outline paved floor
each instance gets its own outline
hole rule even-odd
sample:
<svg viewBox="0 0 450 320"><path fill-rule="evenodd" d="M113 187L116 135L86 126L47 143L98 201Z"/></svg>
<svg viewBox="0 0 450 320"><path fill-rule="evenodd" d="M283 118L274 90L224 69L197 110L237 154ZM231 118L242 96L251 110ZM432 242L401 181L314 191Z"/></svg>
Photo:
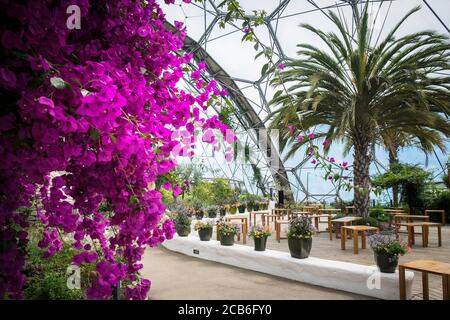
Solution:
<svg viewBox="0 0 450 320"><path fill-rule="evenodd" d="M171 252L165 249L148 249L144 258L144 275L153 281L151 299L368 299L368 298L340 291L294 282L260 273L206 261ZM327 259L357 263L367 265L375 265L373 253L369 246L364 250L360 250L358 255L353 254L353 240L347 240L347 251L340 250L340 239L330 241L328 233L323 232L314 236L311 256ZM425 259L436 260L450 263L450 226L444 226L442 230L442 247L437 247L437 237L435 228L430 229L429 247L423 249L420 235L416 235L416 243L413 247L411 252L401 257L399 262L405 262L418 259ZM429 275L430 299L442 299L442 286L441 277ZM283 239L278 243L273 235L268 239L267 248L273 250L288 251L287 239ZM413 287L413 299L422 299L421 274L416 272ZM253 241L249 238L246 245L253 246ZM320 229L324 230L327 224L321 224ZM401 234L401 240L406 241L406 236Z"/></svg>
<svg viewBox="0 0 450 320"><path fill-rule="evenodd" d="M313 244L311 252L311 256L327 259L334 260L357 263L367 265L375 265L373 252L370 248L369 243L367 243L367 249L359 250L359 254L355 255L353 252L353 240L347 240L346 245L346 250L341 250L341 240L334 237L332 241L329 240L329 234L326 232L322 232L313 237ZM435 260L450 263L450 225L442 227L442 246L438 248L437 233L436 228L430 228L429 243L428 247L424 248L422 246L421 235L416 235L416 243L406 255L400 257L400 263L420 259ZM441 277L429 274L429 281L430 299L435 300L442 299L442 281ZM270 249L284 251L289 251L286 239L281 239L279 244L273 235L268 239L267 248ZM422 292L421 273L415 271L415 277L413 285L413 295L412 299L422 299ZM406 242L407 238L406 234L400 234L400 240ZM324 223L320 225L320 230L324 230L328 226ZM253 239L247 240L247 245L253 246ZM359 246L361 249L361 243L359 240Z"/></svg>
<svg viewBox="0 0 450 320"><path fill-rule="evenodd" d="M277 299L286 300L299 299L324 300L328 299L337 300L371 299L367 297L354 294L296 282L256 272L190 257L161 248L151 248L146 251L143 261L144 268L142 273L144 277L152 281L149 299L153 300L170 299L184 299L188 300L203 299L218 299L223 300L234 299L238 300L253 299L257 300L261 299Z"/></svg>

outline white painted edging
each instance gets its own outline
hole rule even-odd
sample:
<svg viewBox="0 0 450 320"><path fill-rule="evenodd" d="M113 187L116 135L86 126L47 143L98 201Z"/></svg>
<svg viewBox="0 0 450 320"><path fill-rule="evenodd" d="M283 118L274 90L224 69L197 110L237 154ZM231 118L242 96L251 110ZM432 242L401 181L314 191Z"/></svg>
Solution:
<svg viewBox="0 0 450 320"><path fill-rule="evenodd" d="M377 267L311 257L304 259L293 259L288 252L269 250L262 252L254 251L253 247L236 244L232 246L221 246L219 241L201 241L196 236L180 237L175 234L173 239L163 242L163 246L172 251L199 258L239 267L301 282L378 298L390 300L399 300L399 277L398 272L391 274L378 272ZM406 288L407 298L410 300L414 273L406 270Z"/></svg>

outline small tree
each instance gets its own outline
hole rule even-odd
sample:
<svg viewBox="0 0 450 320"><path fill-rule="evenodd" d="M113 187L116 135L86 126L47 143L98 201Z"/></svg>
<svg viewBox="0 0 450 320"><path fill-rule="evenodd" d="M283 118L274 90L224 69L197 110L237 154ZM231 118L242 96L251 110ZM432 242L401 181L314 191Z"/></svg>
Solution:
<svg viewBox="0 0 450 320"><path fill-rule="evenodd" d="M374 177L372 183L375 187L390 188L395 185L400 186L401 198L401 203L405 203L412 211L423 210L425 206L425 198L424 200L425 187L430 178L430 173L416 165L402 164L395 164L390 170L383 174Z"/></svg>

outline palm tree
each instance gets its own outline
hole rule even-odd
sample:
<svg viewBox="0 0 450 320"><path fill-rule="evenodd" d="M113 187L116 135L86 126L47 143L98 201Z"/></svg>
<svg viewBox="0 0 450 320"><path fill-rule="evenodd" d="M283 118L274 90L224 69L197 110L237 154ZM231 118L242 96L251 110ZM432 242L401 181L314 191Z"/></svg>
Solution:
<svg viewBox="0 0 450 320"><path fill-rule="evenodd" d="M450 113L450 77L444 74L450 70L450 45L446 36L430 31L423 31L396 38L395 34L407 18L421 8L416 7L405 15L394 27L381 42L373 41L373 32L368 25L367 3L358 21L356 33L354 38L336 14L330 12L329 17L339 30L338 34L332 32L326 33L308 25L301 25L317 35L326 46L329 53L310 44L299 44L299 58L286 64L286 69L273 79L273 84L287 89L285 94L276 93L271 103L280 107L270 115L272 128L280 129L281 148L290 147L286 157L291 157L307 142L296 139L300 132L291 132L288 128L288 124L301 126L305 130L316 128L316 138L326 138L329 142L340 141L352 147L353 151L354 198L355 210L358 215L366 216L368 212L370 183L369 168L373 158L370 147L376 142L382 140L384 145L389 149L395 150L402 145L395 142L392 136L413 137L421 141L426 137L450 136L450 126L447 118ZM434 144L435 140L429 139Z"/></svg>

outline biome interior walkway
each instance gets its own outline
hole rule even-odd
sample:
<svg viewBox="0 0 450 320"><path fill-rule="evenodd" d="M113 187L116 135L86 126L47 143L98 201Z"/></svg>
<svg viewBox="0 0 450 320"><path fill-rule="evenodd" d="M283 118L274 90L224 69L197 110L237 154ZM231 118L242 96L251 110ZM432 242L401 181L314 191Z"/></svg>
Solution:
<svg viewBox="0 0 450 320"><path fill-rule="evenodd" d="M142 262L144 266L142 275L152 281L149 299L155 300L168 299L185 299L189 300L202 299L234 299L238 300L279 299L283 300L296 299L312 299L355 300L371 298L346 292L315 286L309 285L239 268L199 259L172 252L164 248L148 248Z"/></svg>
<svg viewBox="0 0 450 320"><path fill-rule="evenodd" d="M147 250L144 260L144 275L153 281L151 299L368 299L370 298L348 293L291 281L264 274L181 255L162 248ZM367 265L375 265L373 252L367 242L367 249L360 250L358 255L353 254L353 240L347 240L347 250L343 251L340 247L340 239L329 240L328 232L322 232L314 236L311 256L319 258L342 261ZM410 253L400 257L400 262L405 262L420 259L438 260L444 262L450 262L450 226L442 227L442 247L437 247L437 234L435 229L431 229L427 248L422 248L421 235L416 235L416 242ZM430 299L442 299L442 284L441 277L429 274L429 285ZM287 240L283 239L278 243L273 232L267 243L269 249L289 252ZM412 299L422 299L422 290L421 273L415 272ZM247 239L247 245L253 246L253 239ZM400 239L406 242L407 238L405 234L401 234ZM325 230L327 224L321 224L320 230ZM193 228L190 234L197 235Z"/></svg>
<svg viewBox="0 0 450 320"><path fill-rule="evenodd" d="M314 236L312 245L311 256L319 258L349 262L367 265L375 265L373 251L367 241L367 249L360 249L356 256L353 252L353 240L347 240L346 250L341 250L341 239L336 239L333 234L333 240L330 242L328 232L322 232ZM422 248L422 242L421 235L416 234L416 243L410 252L400 257L400 263L419 259L434 260L450 263L450 226L448 225L442 227L442 246L438 248L437 231L434 227L430 229L428 248ZM431 300L438 299L442 299L442 281L440 276L429 274L429 291ZM274 234L268 239L267 246L268 249L284 251L289 252L287 239L281 239L280 243L276 242ZM420 272L415 272L412 293L412 299L422 299L422 284ZM407 243L407 234L400 233L400 240ZM253 246L253 239L247 240L247 245ZM320 224L320 230L325 230L326 224ZM361 246L360 240L358 245ZM415 231L420 233L420 230Z"/></svg>

